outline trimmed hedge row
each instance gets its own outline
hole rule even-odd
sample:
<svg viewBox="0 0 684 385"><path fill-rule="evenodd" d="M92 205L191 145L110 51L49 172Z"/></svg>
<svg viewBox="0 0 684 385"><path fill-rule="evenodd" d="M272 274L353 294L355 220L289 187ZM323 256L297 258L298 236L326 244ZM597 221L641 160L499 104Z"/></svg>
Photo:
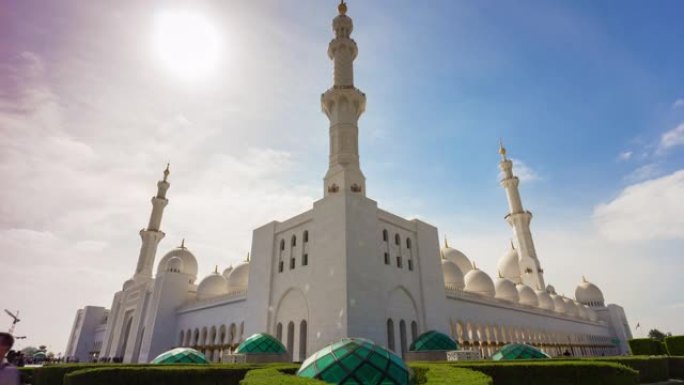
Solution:
<svg viewBox="0 0 684 385"><path fill-rule="evenodd" d="M632 354L636 356L640 355L644 355L648 356L653 355L669 355L666 345L661 341L655 339L647 338L642 338L638 339L632 339L628 341Z"/></svg>
<svg viewBox="0 0 684 385"><path fill-rule="evenodd" d="M425 385L493 385L493 379L483 373L468 369L462 368L457 368L445 365L438 365L422 363L423 364L413 364L409 365L414 372L416 384Z"/></svg>
<svg viewBox="0 0 684 385"><path fill-rule="evenodd" d="M20 367L19 369L18 367L20 374L20 383L23 384L34 384L33 379L34 373L37 368L35 367Z"/></svg>
<svg viewBox="0 0 684 385"><path fill-rule="evenodd" d="M626 356L624 357L601 357L581 359L583 361L592 361L611 362L618 363L633 369L639 372L639 379L640 383L652 383L670 380L669 357L665 356L652 357L646 356Z"/></svg>
<svg viewBox="0 0 684 385"><path fill-rule="evenodd" d="M677 356L684 356L684 336L670 336L665 338L665 343L667 350L670 355Z"/></svg>
<svg viewBox="0 0 684 385"><path fill-rule="evenodd" d="M450 363L453 367L466 368L481 372L491 377L494 385L630 385L639 385L639 379L637 371L617 363L605 362L564 361L548 360L539 361L529 360L521 360L514 362L504 362Z"/></svg>
<svg viewBox="0 0 684 385"><path fill-rule="evenodd" d="M671 378L684 380L684 357L669 357L669 373Z"/></svg>
<svg viewBox="0 0 684 385"><path fill-rule="evenodd" d="M272 368L266 368L262 369L255 369L248 372L245 377L240 383L240 385L327 385L326 382L295 376L296 369L291 370Z"/></svg>

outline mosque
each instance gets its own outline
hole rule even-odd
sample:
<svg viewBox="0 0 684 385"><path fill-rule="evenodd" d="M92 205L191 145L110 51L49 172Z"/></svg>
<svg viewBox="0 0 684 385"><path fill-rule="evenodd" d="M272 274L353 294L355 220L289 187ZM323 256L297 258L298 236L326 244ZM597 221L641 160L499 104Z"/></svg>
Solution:
<svg viewBox="0 0 684 385"><path fill-rule="evenodd" d="M303 361L310 354L344 337L361 337L369 339L403 356L414 339L425 331L434 330L450 335L463 349L477 351L484 357L491 356L502 344L522 341L538 347L551 355L589 356L629 353L627 342L631 335L623 307L606 303L599 287L582 278L576 288L574 299L559 295L552 285L547 285L530 229L532 214L524 209L518 188L519 182L505 148L500 144L501 185L507 196L509 212L504 218L514 233L510 249L501 257L493 277L478 268L465 254L446 243L440 248L437 227L417 219L406 219L379 208L377 202L366 196L366 181L360 167L357 123L366 106L366 95L354 85L353 63L358 53L357 43L350 37L354 26L343 1L332 24L334 35L327 52L333 63L333 85L321 95L321 108L330 120L329 166L323 182L323 198L313 203L311 209L284 221L273 221L254 230L250 256L241 265L214 272L198 281L198 258L183 244L165 254L154 267L159 242L165 237L161 224L170 184L168 166L158 184L149 223L140 233L142 244L134 274L114 296L110 308L87 306L77 311L64 356L77 360L112 359L128 362L148 362L161 353L175 347L192 347L205 353L210 360L217 361L253 333L269 333L284 344L292 361Z"/></svg>

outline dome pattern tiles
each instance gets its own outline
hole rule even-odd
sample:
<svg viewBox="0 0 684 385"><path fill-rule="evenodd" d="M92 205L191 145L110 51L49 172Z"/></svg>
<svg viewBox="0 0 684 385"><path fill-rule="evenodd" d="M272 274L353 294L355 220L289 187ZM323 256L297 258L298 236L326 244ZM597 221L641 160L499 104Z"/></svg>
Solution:
<svg viewBox="0 0 684 385"><path fill-rule="evenodd" d="M551 358L547 354L529 345L523 344L508 344L503 347L492 356L492 360L496 361L503 360L532 359L544 359Z"/></svg>
<svg viewBox="0 0 684 385"><path fill-rule="evenodd" d="M265 333L258 333L251 336L239 345L235 353L238 354L285 354L287 351L284 345L274 337Z"/></svg>
<svg viewBox="0 0 684 385"><path fill-rule="evenodd" d="M200 352L194 349L188 348L176 348L161 354L154 359L151 363L156 364L168 364L187 363L208 364L209 362L205 356Z"/></svg>
<svg viewBox="0 0 684 385"><path fill-rule="evenodd" d="M459 346L452 338L442 333L431 330L420 335L410 346L409 351L413 352L436 351L445 351L458 350Z"/></svg>

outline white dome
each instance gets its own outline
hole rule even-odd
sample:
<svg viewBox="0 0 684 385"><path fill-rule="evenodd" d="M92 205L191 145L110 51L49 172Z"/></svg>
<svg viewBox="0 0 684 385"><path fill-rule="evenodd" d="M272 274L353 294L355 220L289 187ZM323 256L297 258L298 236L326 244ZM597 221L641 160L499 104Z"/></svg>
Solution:
<svg viewBox="0 0 684 385"><path fill-rule="evenodd" d="M519 298L518 292L516 289L515 283L508 279L504 278L498 278L495 284L495 298L505 300L514 303L519 303Z"/></svg>
<svg viewBox="0 0 684 385"><path fill-rule="evenodd" d="M202 300L226 294L227 292L227 283L226 279L222 275L217 272L215 272L210 275L204 278L200 283L197 290L197 299Z"/></svg>
<svg viewBox="0 0 684 385"><path fill-rule="evenodd" d="M223 271L223 274L224 278L228 279L229 276L233 269L232 265L231 265Z"/></svg>
<svg viewBox="0 0 684 385"><path fill-rule="evenodd" d="M537 296L532 288L526 285L522 284L517 284L516 287L519 297L519 303L525 305L536 307L539 305Z"/></svg>
<svg viewBox="0 0 684 385"><path fill-rule="evenodd" d="M575 303L575 301L566 297L563 297L563 301L565 304L566 311L565 313L570 316L578 316L578 309Z"/></svg>
<svg viewBox="0 0 684 385"><path fill-rule="evenodd" d="M165 271L172 272L182 272L183 270L184 264L182 259L177 256L174 256L168 260L167 266L167 270Z"/></svg>
<svg viewBox="0 0 684 385"><path fill-rule="evenodd" d="M493 282L487 274L480 270L476 268L472 268L464 277L465 282L465 286L464 291L472 293L494 297L495 295L495 290Z"/></svg>
<svg viewBox="0 0 684 385"><path fill-rule="evenodd" d="M555 307L554 302L548 292L544 290L537 290L536 293L538 300L538 304L539 308L547 310L554 310Z"/></svg>
<svg viewBox="0 0 684 385"><path fill-rule="evenodd" d="M227 284L229 292L243 291L247 289L249 278L249 262L244 262L232 269L228 277Z"/></svg>
<svg viewBox="0 0 684 385"><path fill-rule="evenodd" d="M455 263L448 260L442 259L441 263L445 287L454 288L459 290L463 289L465 285L463 273L461 271Z"/></svg>
<svg viewBox="0 0 684 385"><path fill-rule="evenodd" d="M465 254L460 251L456 249L452 248L445 244L445 245L440 251L441 257L452 262L456 264L464 275L472 269L472 265L470 261Z"/></svg>
<svg viewBox="0 0 684 385"><path fill-rule="evenodd" d="M192 277L192 282L197 278L198 266L195 256L183 245L174 249L165 254L158 264L157 273L158 274L168 271L168 264L171 258L177 257L181 259L183 263L181 272Z"/></svg>
<svg viewBox="0 0 684 385"><path fill-rule="evenodd" d="M135 283L136 282L132 279L128 279L130 280L125 281L123 285L123 289L124 291L132 287Z"/></svg>
<svg viewBox="0 0 684 385"><path fill-rule="evenodd" d="M566 310L566 307L564 302L562 298L556 294L550 294L551 299L553 300L554 306L554 311L558 313L565 314Z"/></svg>
<svg viewBox="0 0 684 385"><path fill-rule="evenodd" d="M599 288L594 284L587 281L583 276L582 280L575 290L575 297L577 301L583 304L590 306L604 306L604 299L603 294Z"/></svg>
<svg viewBox="0 0 684 385"><path fill-rule="evenodd" d="M546 286L546 292L550 294L556 294L556 290L555 287L550 284Z"/></svg>
<svg viewBox="0 0 684 385"><path fill-rule="evenodd" d="M518 252L511 243L511 247L504 254L499 260L497 266L499 273L503 278L507 278L515 283L520 283L520 278L519 257Z"/></svg>

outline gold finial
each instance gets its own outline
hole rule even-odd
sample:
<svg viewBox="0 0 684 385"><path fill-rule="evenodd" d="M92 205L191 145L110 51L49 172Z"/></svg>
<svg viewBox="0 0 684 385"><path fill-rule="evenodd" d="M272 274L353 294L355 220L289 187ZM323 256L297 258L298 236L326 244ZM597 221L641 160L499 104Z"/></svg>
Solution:
<svg viewBox="0 0 684 385"><path fill-rule="evenodd" d="M444 247L447 248L449 247L447 237L445 233L444 242Z"/></svg>
<svg viewBox="0 0 684 385"><path fill-rule="evenodd" d="M183 237L181 245L180 244L179 248L184 249L185 249L185 240Z"/></svg>
<svg viewBox="0 0 684 385"><path fill-rule="evenodd" d="M582 277L582 282L586 283L587 281L584 275Z"/></svg>
<svg viewBox="0 0 684 385"><path fill-rule="evenodd" d="M169 168L170 166L170 162L168 162L165 170L164 171L164 176L163 181L166 182L169 174L170 174Z"/></svg>
<svg viewBox="0 0 684 385"><path fill-rule="evenodd" d="M502 159L506 160L506 150L501 139L499 141L499 153L502 157Z"/></svg>
<svg viewBox="0 0 684 385"><path fill-rule="evenodd" d="M218 274L218 265L215 265L215 269L214 273L217 274Z"/></svg>
<svg viewBox="0 0 684 385"><path fill-rule="evenodd" d="M502 279L504 278L500 270L498 270L498 278Z"/></svg>
<svg viewBox="0 0 684 385"><path fill-rule="evenodd" d="M250 262L250 252L247 252L247 256L246 257L245 262Z"/></svg>
<svg viewBox="0 0 684 385"><path fill-rule="evenodd" d="M477 270L477 267L475 261L472 261L472 264L473 270Z"/></svg>
<svg viewBox="0 0 684 385"><path fill-rule="evenodd" d="M342 15L346 15L347 11L347 6L344 0L341 0L340 4L338 6L338 12Z"/></svg>

